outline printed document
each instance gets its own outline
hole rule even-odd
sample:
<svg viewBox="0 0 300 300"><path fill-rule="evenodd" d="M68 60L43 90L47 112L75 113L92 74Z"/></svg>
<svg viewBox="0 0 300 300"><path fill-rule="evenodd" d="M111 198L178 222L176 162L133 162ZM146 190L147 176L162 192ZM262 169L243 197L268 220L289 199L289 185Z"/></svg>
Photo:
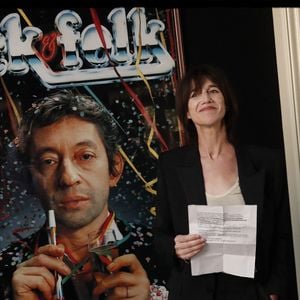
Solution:
<svg viewBox="0 0 300 300"><path fill-rule="evenodd" d="M257 205L238 205L218 206L196 205L188 205L189 223L189 230L190 234L199 234L206 239L206 245L202 250L191 259L191 268L193 276L210 273L221 272L244 277L254 278L255 264L256 238L257 210Z"/></svg>

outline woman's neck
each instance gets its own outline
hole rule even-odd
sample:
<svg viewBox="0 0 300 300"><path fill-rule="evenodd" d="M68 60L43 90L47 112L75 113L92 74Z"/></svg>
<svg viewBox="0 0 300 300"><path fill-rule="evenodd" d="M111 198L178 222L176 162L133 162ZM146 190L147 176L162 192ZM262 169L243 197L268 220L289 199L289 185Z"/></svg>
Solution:
<svg viewBox="0 0 300 300"><path fill-rule="evenodd" d="M221 155L225 152L231 148L231 146L227 138L227 136L225 128L223 129L217 130L214 128L207 128L199 130L198 131L198 146L201 159L205 159L214 160L218 159L220 155Z"/></svg>

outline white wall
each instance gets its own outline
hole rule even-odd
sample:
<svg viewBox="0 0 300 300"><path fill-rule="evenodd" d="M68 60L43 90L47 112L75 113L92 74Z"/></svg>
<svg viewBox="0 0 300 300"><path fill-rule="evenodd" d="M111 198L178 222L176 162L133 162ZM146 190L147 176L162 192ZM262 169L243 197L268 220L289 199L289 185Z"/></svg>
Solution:
<svg viewBox="0 0 300 300"><path fill-rule="evenodd" d="M300 296L300 203L300 113L300 8L272 8L277 62L280 97L283 130L287 171L292 224L297 278L298 294Z"/></svg>

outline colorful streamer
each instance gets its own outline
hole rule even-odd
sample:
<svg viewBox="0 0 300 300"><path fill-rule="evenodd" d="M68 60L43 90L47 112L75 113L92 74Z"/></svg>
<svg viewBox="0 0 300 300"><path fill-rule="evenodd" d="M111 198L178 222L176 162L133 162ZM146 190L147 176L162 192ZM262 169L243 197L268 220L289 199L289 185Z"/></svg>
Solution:
<svg viewBox="0 0 300 300"><path fill-rule="evenodd" d="M164 151L168 150L168 147L162 136L148 113L142 103L142 102L138 96L129 86L124 80L119 73L116 67L114 62L111 60L110 55L107 49L105 39L102 30L100 19L99 19L95 8L90 8L91 15L97 31L100 39L104 47L105 52L114 70L119 78L120 81L129 95L130 95L143 116L150 127L153 127L153 129L158 139L162 146L162 150Z"/></svg>

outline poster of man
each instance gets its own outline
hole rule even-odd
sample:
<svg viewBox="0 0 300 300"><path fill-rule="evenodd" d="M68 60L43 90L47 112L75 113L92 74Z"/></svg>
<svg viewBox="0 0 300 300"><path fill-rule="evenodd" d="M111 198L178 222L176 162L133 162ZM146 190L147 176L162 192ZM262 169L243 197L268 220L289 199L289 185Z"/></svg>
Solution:
<svg viewBox="0 0 300 300"><path fill-rule="evenodd" d="M154 198L156 194L156 162L160 153L180 143L180 132L174 108L174 92L177 78L178 52L176 48L175 37L178 33L174 28L175 17L174 10L169 9L116 7L96 9L92 8L68 9L10 9L2 10L0 18L0 71L1 79L0 112L1 116L0 137L1 154L0 159L0 218L1 222L0 237L0 248L5 249L13 242L18 242L36 232L46 223L47 213L28 182L26 165L18 156L20 141L18 137L18 129L24 113L31 109L37 115L40 107L35 101L71 89L79 100L85 95L96 104L117 128L120 135L120 142L118 146L118 156L124 163L122 175L110 189L108 202L109 209L125 222L132 223L151 229L155 215ZM80 119L85 113L75 105L71 107ZM70 133L74 134L74 127L83 125L75 122ZM31 143L35 143L35 128ZM0 276L5 276L5 270L0 270ZM11 264L20 263L17 257ZM127 288L124 297L128 296L130 288ZM30 173L34 180L34 176L31 168ZM100 135L102 142L106 138ZM122 293L120 288L116 293Z"/></svg>

